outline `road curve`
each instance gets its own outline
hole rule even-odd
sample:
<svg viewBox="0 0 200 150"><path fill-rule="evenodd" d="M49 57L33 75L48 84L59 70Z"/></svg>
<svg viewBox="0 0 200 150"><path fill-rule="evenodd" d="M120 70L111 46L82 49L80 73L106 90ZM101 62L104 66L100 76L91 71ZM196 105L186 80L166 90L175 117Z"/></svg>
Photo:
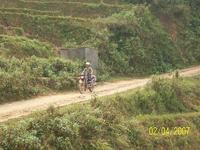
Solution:
<svg viewBox="0 0 200 150"><path fill-rule="evenodd" d="M10 119L16 118L27 115L35 111L48 109L47 108L52 105L56 107L67 105L74 103L82 102L83 101L90 100L92 96L92 94L88 93L82 95L77 92L67 92L69 93L55 95L38 97L32 99L14 102L1 105L0 106L0 122L2 122L6 121ZM151 80L150 76L149 78L139 79L135 79L131 80L121 81L113 83L105 83L101 86L97 86L95 90L95 93L98 97L110 95L117 93L126 91L132 89L145 86ZM195 75L200 74L200 66L196 66L196 67L187 68L187 69L180 70L180 75L183 76L191 76ZM160 76L168 77L172 77L171 76L170 74L164 74Z"/></svg>

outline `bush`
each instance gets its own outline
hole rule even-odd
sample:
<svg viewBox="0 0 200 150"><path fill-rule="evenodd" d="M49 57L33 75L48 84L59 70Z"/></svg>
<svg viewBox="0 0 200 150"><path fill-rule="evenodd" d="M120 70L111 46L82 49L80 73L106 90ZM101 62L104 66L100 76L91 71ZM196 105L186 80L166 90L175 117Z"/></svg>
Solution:
<svg viewBox="0 0 200 150"><path fill-rule="evenodd" d="M179 79L174 78L173 80L158 78L154 78L151 84L149 84L146 88L120 95L113 96L112 98L105 99L105 101L92 101L91 105L95 108L99 108L102 109L102 113L105 120L109 120L111 122L118 122L121 118L121 116L129 116L143 114L156 114L173 113L190 112L198 109L194 106L198 105L194 99L199 99L198 95L199 87L198 83L200 79L187 79L177 78Z"/></svg>
<svg viewBox="0 0 200 150"><path fill-rule="evenodd" d="M163 28L160 24L158 19L153 16L147 7L141 7L143 6L135 8L133 11L122 12L111 17L107 18L108 24L107 26L108 30L112 35L108 36L110 41L101 43L99 47L99 55L102 60L110 67L114 74L150 74L160 72L165 72L176 67L184 65L183 59L177 55L180 55L170 37L170 36ZM108 20L112 20L111 24Z"/></svg>
<svg viewBox="0 0 200 150"><path fill-rule="evenodd" d="M76 87L76 82L75 78L78 73L79 75L80 69L80 62L73 62L68 60L64 60L59 58L52 58L48 59L33 57L29 58L19 60L15 58L11 58L10 60L2 58L0 61L1 70L0 71L0 77L1 82L0 89L1 93L0 94L0 102L6 102L10 100L16 100L33 96L44 93L50 90L61 90L72 89Z"/></svg>
<svg viewBox="0 0 200 150"><path fill-rule="evenodd" d="M4 35L0 36L0 48L2 52L1 55L3 55L5 57L13 57L21 58L33 56L48 58L49 57L54 55L53 50L51 46L49 44L40 42L37 40L31 40L27 38L18 36L9 36Z"/></svg>

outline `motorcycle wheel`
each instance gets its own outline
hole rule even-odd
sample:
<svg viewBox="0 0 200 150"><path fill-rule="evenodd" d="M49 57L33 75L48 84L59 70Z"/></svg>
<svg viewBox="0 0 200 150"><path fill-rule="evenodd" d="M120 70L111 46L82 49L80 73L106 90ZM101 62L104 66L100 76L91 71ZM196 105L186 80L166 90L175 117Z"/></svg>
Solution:
<svg viewBox="0 0 200 150"><path fill-rule="evenodd" d="M79 80L78 87L79 91L82 95L85 91L85 87L84 82L80 81Z"/></svg>
<svg viewBox="0 0 200 150"><path fill-rule="evenodd" d="M91 83L88 87L89 91L92 92L93 92L94 88L94 83Z"/></svg>

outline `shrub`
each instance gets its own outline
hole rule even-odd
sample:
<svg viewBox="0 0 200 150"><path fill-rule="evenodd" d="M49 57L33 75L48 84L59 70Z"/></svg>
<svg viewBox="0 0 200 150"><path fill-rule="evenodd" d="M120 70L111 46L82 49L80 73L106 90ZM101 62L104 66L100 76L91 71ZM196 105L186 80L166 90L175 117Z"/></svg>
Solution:
<svg viewBox="0 0 200 150"><path fill-rule="evenodd" d="M12 56L19 58L34 56L42 57L46 57L46 58L51 56L54 54L53 51L52 47L49 44L40 42L37 40L31 40L27 38L18 36L8 36L2 35L4 36L0 36L0 48L2 52L1 56L2 55L6 57L14 57Z"/></svg>
<svg viewBox="0 0 200 150"><path fill-rule="evenodd" d="M11 58L10 60L2 58L0 61L1 70L0 71L1 80L0 91L1 89L0 98L0 102L5 102L11 100L16 100L33 96L44 93L50 90L58 90L71 89L76 87L76 82L75 78L78 73L79 75L80 69L80 62L74 62L57 58L44 59L35 57L30 58L22 59L20 60L15 58Z"/></svg>

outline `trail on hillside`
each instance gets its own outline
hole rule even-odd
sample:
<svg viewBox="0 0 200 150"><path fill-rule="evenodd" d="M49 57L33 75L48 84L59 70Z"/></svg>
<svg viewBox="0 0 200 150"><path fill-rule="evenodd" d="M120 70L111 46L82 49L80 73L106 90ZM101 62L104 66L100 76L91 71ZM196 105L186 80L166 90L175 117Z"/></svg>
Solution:
<svg viewBox="0 0 200 150"><path fill-rule="evenodd" d="M80 93L76 92L70 92L63 94L54 95L48 96L44 96L27 100L14 102L6 104L0 105L0 122L6 121L13 118L16 118L27 115L35 111L48 109L47 108L52 105L56 107L57 107L85 101L89 100L95 95L99 97L104 96L111 95L116 93L123 92L128 90L137 88L145 86L147 83L151 81L151 77L147 78L141 79L135 79L131 80L121 81L113 83L105 83L102 85L96 87L94 94L89 93L88 93L81 95ZM181 70L180 73L181 76L191 76L195 75L200 74L200 66L196 66L198 67L194 67L186 69ZM170 77L173 75L171 74L164 74L160 76L166 77Z"/></svg>

